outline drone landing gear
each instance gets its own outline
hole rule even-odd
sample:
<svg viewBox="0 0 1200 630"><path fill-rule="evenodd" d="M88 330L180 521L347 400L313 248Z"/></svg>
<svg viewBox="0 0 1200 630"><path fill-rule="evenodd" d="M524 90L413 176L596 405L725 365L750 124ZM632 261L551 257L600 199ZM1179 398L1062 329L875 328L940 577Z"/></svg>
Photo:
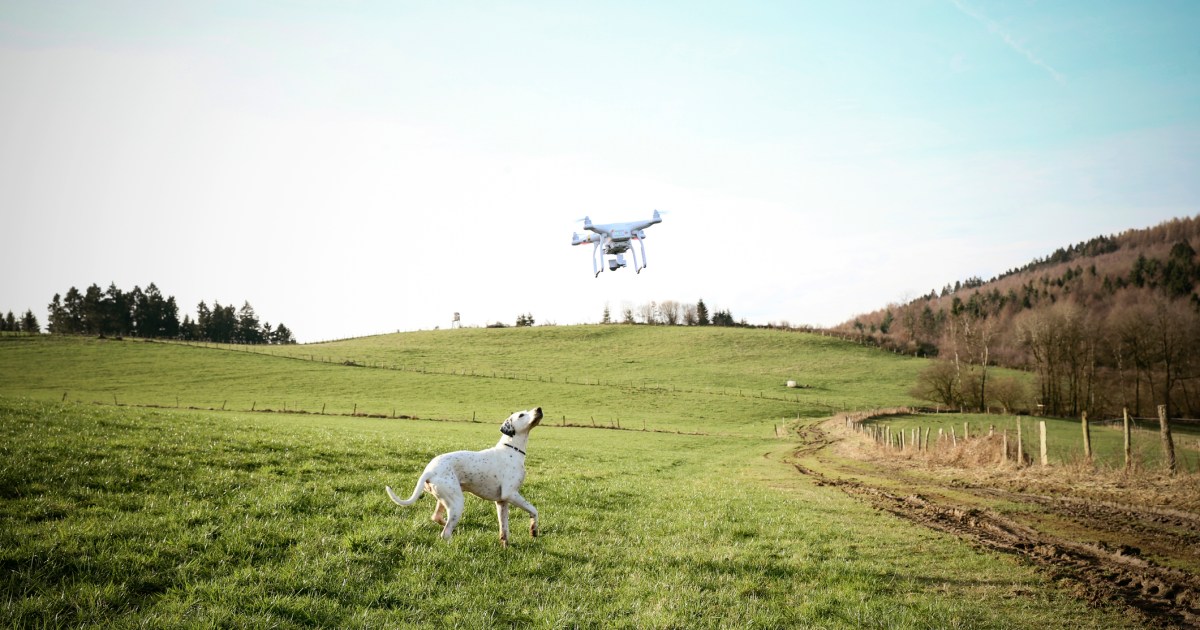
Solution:
<svg viewBox="0 0 1200 630"><path fill-rule="evenodd" d="M615 253L615 257L610 259L605 257L610 253L607 247L601 251L601 242L594 243L592 258L594 277L598 277L603 272L606 265L610 272L627 266L627 262L622 253ZM617 250L621 252L628 251L633 258L635 272L639 274L647 266L644 242L640 239L635 238L638 242L641 253L641 261L638 260L637 251L627 246Z"/></svg>
<svg viewBox="0 0 1200 630"><path fill-rule="evenodd" d="M644 247L644 242L641 238L633 238L638 242L642 255L642 260L640 266L639 266L636 252L631 247L630 252L634 259L635 273L639 274L642 269L646 268L646 255Z"/></svg>
<svg viewBox="0 0 1200 630"><path fill-rule="evenodd" d="M598 276L603 270L603 265L597 265L597 258L596 254L600 247L600 243L598 241L594 246L592 258L594 277L598 277ZM601 256L601 260L603 260L603 256Z"/></svg>

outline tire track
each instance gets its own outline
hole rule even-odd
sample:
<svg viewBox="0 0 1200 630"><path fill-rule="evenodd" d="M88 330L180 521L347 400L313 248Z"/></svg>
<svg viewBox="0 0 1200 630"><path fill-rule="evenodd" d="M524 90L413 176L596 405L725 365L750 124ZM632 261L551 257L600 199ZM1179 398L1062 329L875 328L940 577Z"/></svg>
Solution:
<svg viewBox="0 0 1200 630"><path fill-rule="evenodd" d="M801 442L789 462L799 473L812 478L819 485L835 487L882 510L939 531L950 533L987 549L1019 555L1042 568L1054 579L1067 580L1081 596L1096 605L1124 604L1132 610L1141 624L1156 627L1200 628L1200 577L1187 571L1157 565L1141 557L1138 549L1122 546L1117 548L1071 541L1041 531L989 509L963 506L919 494L902 495L856 480L831 477L802 465L798 459L817 456L835 441L815 423L798 429ZM1082 519L1090 519L1092 526L1143 521L1142 529L1158 535L1177 536L1179 544L1195 544L1200 517L1183 512L1061 497L1022 494L997 489L959 486L953 489L1025 503L1031 503Z"/></svg>

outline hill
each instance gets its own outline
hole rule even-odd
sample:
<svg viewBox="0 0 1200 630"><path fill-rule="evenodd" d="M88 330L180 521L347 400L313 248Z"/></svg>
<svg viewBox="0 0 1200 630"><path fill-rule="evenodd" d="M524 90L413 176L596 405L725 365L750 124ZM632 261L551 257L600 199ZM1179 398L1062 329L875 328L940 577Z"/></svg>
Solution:
<svg viewBox="0 0 1200 630"><path fill-rule="evenodd" d="M836 331L879 346L917 355L935 356L975 367L960 379L957 403L981 408L993 402L986 389L986 367L995 365L1033 371L1038 383L1029 403L1057 415L1076 415L1084 411L1112 416L1125 407L1136 415L1153 416L1158 405L1165 405L1170 416L1200 417L1200 242L1200 215L1110 236L1101 236L1067 247L986 281L973 277L903 304L892 304L839 325Z"/></svg>
<svg viewBox="0 0 1200 630"><path fill-rule="evenodd" d="M411 333L304 346L221 346L55 336L0 336L0 520L0 561L9 573L0 584L0 623L6 626L419 626L840 627L1125 627L1130 619L1123 608L1091 607L1059 581L1016 558L978 551L970 543L890 515L802 474L790 463L807 420L788 423L789 439L778 439L780 418L824 416L837 407L861 408L906 402L907 387L926 361L818 335L768 330L634 326L580 326ZM381 487L411 484L433 454L495 443L499 418L530 404L542 404L548 415L531 442L524 493L540 510L542 537L515 536L510 549L498 546L493 507L471 498L452 545L441 542L429 520L430 499L408 511L390 504Z"/></svg>
<svg viewBox="0 0 1200 630"><path fill-rule="evenodd" d="M0 336L0 394L56 400L225 409L349 413L442 419L503 418L515 408L538 404L545 408L550 422L632 426L675 431L769 435L782 418L825 417L838 410L879 407L917 402L906 393L925 362L815 334L743 328L593 325L585 326L447 330L392 334L319 344L279 346L244 346L50 336ZM802 387L785 387L790 379Z"/></svg>

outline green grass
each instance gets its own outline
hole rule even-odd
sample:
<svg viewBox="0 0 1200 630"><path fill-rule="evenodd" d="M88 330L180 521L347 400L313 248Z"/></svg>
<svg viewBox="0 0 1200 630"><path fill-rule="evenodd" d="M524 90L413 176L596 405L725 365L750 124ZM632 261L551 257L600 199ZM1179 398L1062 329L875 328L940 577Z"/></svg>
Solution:
<svg viewBox="0 0 1200 630"><path fill-rule="evenodd" d="M1075 419L1024 417L1020 419L1025 453L1036 461L1039 456L1039 421L1045 420L1047 428L1047 455L1051 465L1077 465L1085 462L1081 420ZM940 427L948 438L951 427L959 438L963 435L964 423L968 424L972 436L986 434L993 425L997 434L1007 429L1011 441L1016 439L1017 417L976 414L923 414L891 417L869 422L909 431L917 427L931 429L933 443ZM1124 439L1121 421L1089 422L1094 465L1118 470L1124 467ZM1140 420L1131 431L1133 460L1136 466L1149 470L1159 469L1163 460L1158 421ZM1200 472L1200 427L1173 422L1172 429L1178 467L1181 472Z"/></svg>
<svg viewBox="0 0 1200 630"><path fill-rule="evenodd" d="M760 330L626 326L432 331L281 348L205 347L132 340L1 336L0 345L0 625L393 627L422 625L576 627L1122 627L1124 618L1088 608L1012 557L977 552L961 542L880 513L832 488L816 486L782 462L790 444L773 436L782 418L822 418L834 410L911 404L906 392L925 362L814 335ZM494 445L499 421L513 410L541 405L548 417L533 436L525 494L541 511L544 537L529 539L523 518L514 517L511 549L499 547L493 505L471 498L452 545L438 539L430 498L407 510L390 504L381 488L387 483L407 493L427 461L438 452ZM252 407L308 413L249 413ZM639 430L595 430L591 423Z"/></svg>
<svg viewBox="0 0 1200 630"><path fill-rule="evenodd" d="M281 409L343 414L360 413L442 419L500 419L515 409L542 405L550 422L764 436L783 418L821 418L836 410L914 402L905 394L924 362L816 335L749 329L628 326L579 326L508 329L468 329L389 335L333 343L283 347L203 347L164 343L42 336L0 338L0 394L50 400L248 410ZM787 389L786 381L796 380L805 388Z"/></svg>
<svg viewBox="0 0 1200 630"><path fill-rule="evenodd" d="M499 547L492 504L472 499L451 545L438 540L429 497L411 509L391 505L382 491L384 483L407 490L431 455L448 450L489 446L498 436L493 425L341 417L138 409L0 398L0 625L22 627L91 625L104 627L245 626L395 627L416 625L578 627L914 627L1123 627L1125 618L1088 608L1012 558L974 551L963 543L873 510L831 488L814 486L779 461L788 444L764 438L682 435L543 426L533 433L525 495L540 508L544 536L531 540L515 518L512 548Z"/></svg>

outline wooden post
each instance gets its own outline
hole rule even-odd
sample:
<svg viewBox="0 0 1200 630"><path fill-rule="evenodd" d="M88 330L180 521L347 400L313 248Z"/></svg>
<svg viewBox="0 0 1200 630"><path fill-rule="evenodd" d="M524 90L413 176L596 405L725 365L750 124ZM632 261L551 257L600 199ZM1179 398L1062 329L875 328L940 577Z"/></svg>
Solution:
<svg viewBox="0 0 1200 630"><path fill-rule="evenodd" d="M1008 454L1007 456L1008 448L1008 436L1007 427L1003 431L1002 443L1001 456L1001 462L1002 464L1007 462Z"/></svg>
<svg viewBox="0 0 1200 630"><path fill-rule="evenodd" d="M968 422L964 422L964 428L963 439L966 440L969 438L969 424Z"/></svg>
<svg viewBox="0 0 1200 630"><path fill-rule="evenodd" d="M1047 439L1047 433L1045 420L1039 420L1040 448L1040 463L1043 467L1048 466Z"/></svg>
<svg viewBox="0 0 1200 630"><path fill-rule="evenodd" d="M1092 460L1092 427L1087 425L1087 411L1079 417L1081 418L1081 425L1084 430L1084 456L1089 464Z"/></svg>
<svg viewBox="0 0 1200 630"><path fill-rule="evenodd" d="M1123 408L1123 425L1124 447L1124 455L1125 469L1128 473L1131 467L1132 453L1130 417L1127 408Z"/></svg>
<svg viewBox="0 0 1200 630"><path fill-rule="evenodd" d="M929 441L931 429L927 428L925 430L924 445L924 449L927 453L929 450Z"/></svg>
<svg viewBox="0 0 1200 630"><path fill-rule="evenodd" d="M956 447L957 445L957 438L954 430L954 426L950 427L950 434L952 445Z"/></svg>
<svg viewBox="0 0 1200 630"><path fill-rule="evenodd" d="M1177 471L1174 447L1165 405L1158 405L1158 412L1163 452L1166 467L1170 474L1174 475Z"/></svg>
<svg viewBox="0 0 1200 630"><path fill-rule="evenodd" d="M1016 440L1017 462L1017 467L1023 467L1024 463L1023 450L1023 443L1021 418L1018 416L1016 423Z"/></svg>

